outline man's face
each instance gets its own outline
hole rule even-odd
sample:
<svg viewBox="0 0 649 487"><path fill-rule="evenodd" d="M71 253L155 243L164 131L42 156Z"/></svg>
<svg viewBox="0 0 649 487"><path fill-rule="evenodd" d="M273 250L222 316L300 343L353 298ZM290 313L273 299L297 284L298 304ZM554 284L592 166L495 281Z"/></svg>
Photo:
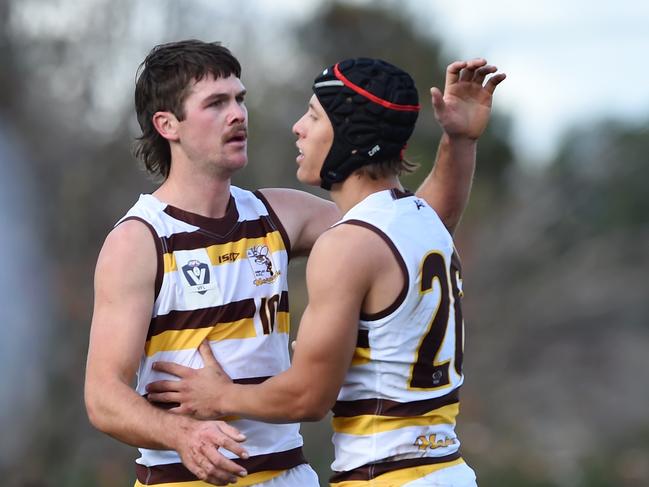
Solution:
<svg viewBox="0 0 649 487"><path fill-rule="evenodd" d="M226 78L217 78L209 75L190 86L190 92L184 103L185 118L178 124L178 131L180 146L187 157L200 165L207 165L227 175L245 166L247 162L247 110L244 102L245 88L239 79L233 75Z"/></svg>
<svg viewBox="0 0 649 487"><path fill-rule="evenodd" d="M323 164L332 146L334 135L333 127L325 111L314 94L309 101L307 112L293 125L293 132L298 138L296 144L299 150L299 154L296 159L298 166L297 177L300 182L311 185L319 185L321 180L320 173Z"/></svg>

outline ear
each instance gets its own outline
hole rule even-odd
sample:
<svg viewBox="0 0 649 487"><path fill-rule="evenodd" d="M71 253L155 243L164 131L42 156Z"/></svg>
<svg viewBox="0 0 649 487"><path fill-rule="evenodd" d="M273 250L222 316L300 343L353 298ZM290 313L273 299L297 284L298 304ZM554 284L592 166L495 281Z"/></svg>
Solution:
<svg viewBox="0 0 649 487"><path fill-rule="evenodd" d="M152 123L159 134L164 138L170 141L179 141L178 128L179 122L173 113L166 111L159 111L154 114L152 118Z"/></svg>

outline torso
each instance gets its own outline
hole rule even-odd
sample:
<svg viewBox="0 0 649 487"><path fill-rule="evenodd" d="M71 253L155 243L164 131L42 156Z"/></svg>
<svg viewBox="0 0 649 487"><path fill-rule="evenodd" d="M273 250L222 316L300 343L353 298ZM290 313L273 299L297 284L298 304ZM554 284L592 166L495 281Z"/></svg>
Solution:
<svg viewBox="0 0 649 487"><path fill-rule="evenodd" d="M454 428L459 406L458 391L463 381L461 366L463 325L460 306L461 286L459 263L451 237L433 210L421 199L391 189L372 194L345 214L340 224L364 226L383 238L394 259L387 268L393 277L385 280L376 293L375 305L365 304L359 327L359 335L353 361L340 392L334 411L333 423L335 452L334 471L344 473L368 471L368 465L387 463L397 469L402 465L418 461L422 465L445 464L459 461L459 442ZM389 285L397 274L403 286ZM387 295L397 298L381 301L380 296Z"/></svg>
<svg viewBox="0 0 649 487"><path fill-rule="evenodd" d="M144 396L147 383L171 377L151 369L153 361L170 361L196 368L203 366L197 347L204 339L208 339L214 354L235 382L258 383L287 369L290 365L288 350L289 316L287 278L290 244L283 228L262 196L232 186L231 198L226 215L220 219L205 218L164 204L151 195L143 195L123 219L137 219L145 221L154 234L159 252L159 267L154 308L138 373L137 391ZM298 425L267 424L245 419L231 418L229 422L247 436L246 448L252 457L271 466L277 455L286 457L286 452L295 450L295 459L302 443ZM140 465L148 466L180 463L177 452L141 449Z"/></svg>

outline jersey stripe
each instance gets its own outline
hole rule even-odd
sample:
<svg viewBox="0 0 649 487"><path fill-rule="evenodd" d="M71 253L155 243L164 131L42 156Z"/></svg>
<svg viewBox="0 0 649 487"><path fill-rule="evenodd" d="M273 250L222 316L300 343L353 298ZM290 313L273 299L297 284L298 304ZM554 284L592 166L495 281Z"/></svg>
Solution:
<svg viewBox="0 0 649 487"><path fill-rule="evenodd" d="M369 335L369 331L366 329L359 329L358 334L356 347L354 353L352 360L352 366L362 365L368 363L370 360Z"/></svg>
<svg viewBox="0 0 649 487"><path fill-rule="evenodd" d="M270 480L284 473L287 470L269 470L250 474L243 478L240 478L235 482L227 485L238 487L245 487L262 483ZM134 485L134 487L149 485L155 485L158 487L209 487L215 485L199 480L195 480L193 481L167 482L156 484L144 484L138 481Z"/></svg>
<svg viewBox="0 0 649 487"><path fill-rule="evenodd" d="M269 252L273 253L277 251L286 250L281 235L278 231L264 232L261 236L253 238L243 238L236 241L215 245L205 247L212 265L230 264L234 261L225 258L236 254L236 260L244 260L248 258L246 250L252 246L265 245L269 248ZM175 251L184 250L191 250L204 247L198 243L196 236L192 233L184 244L170 247ZM173 253L167 253L163 255L164 263L164 272L167 273L177 271L177 265Z"/></svg>
<svg viewBox="0 0 649 487"><path fill-rule="evenodd" d="M148 357L162 351L168 351L190 349L197 349L203 340L217 341L229 339L242 339L256 337L257 333L254 326L254 322L252 318L247 318L232 322L220 322L210 327L199 329L173 330L169 330L154 336L145 344L145 352Z"/></svg>
<svg viewBox="0 0 649 487"><path fill-rule="evenodd" d="M399 461L371 464L354 470L333 475L330 480L331 485L337 487L360 487L372 485L398 486L425 476L436 471L453 466L463 464L464 460L456 453L442 457L433 457L414 459L408 459Z"/></svg>
<svg viewBox="0 0 649 487"><path fill-rule="evenodd" d="M351 401L337 401L333 408L334 416L340 416L349 417L366 414L377 414L391 416L400 416L404 417L422 415L451 404L459 403L459 391L456 389L450 393L440 397L429 399L404 403L385 399L363 399Z"/></svg>
<svg viewBox="0 0 649 487"><path fill-rule="evenodd" d="M236 483L230 485L243 486L251 485L269 480L287 470L302 464L307 463L301 447L290 450L268 454L252 456L247 459L231 459L236 463L245 468L249 475L240 479ZM192 485L186 482L200 482L194 474L181 463L175 463L148 467L136 463L136 472L137 480L143 485L156 485L160 486L177 483L183 486ZM196 485L209 485L202 482Z"/></svg>
<svg viewBox="0 0 649 487"><path fill-rule="evenodd" d="M195 329L203 327L207 328L214 326L215 323L230 323L254 317L255 311L255 303L253 299L247 299L239 301L209 308L197 310L177 311L172 311L164 315L158 316L152 319L148 336L149 339L154 336L170 330Z"/></svg>
<svg viewBox="0 0 649 487"><path fill-rule="evenodd" d="M412 460L409 465L391 463L390 468L401 469L440 463L451 454L459 456L460 442L454 430L459 409L458 391L463 381L461 369L451 365L461 349L458 343L462 329L455 320L461 320L459 298L460 274L451 274L451 259L454 249L452 238L432 208L424 201L410 194L387 190L371 194L348 211L339 223L361 226L379 235L393 254L402 271L405 282L396 300L379 313L361 314L358 325L363 332L364 345L357 342L353 359L333 410L332 426L335 458L331 469L340 472L352 472L369 465L376 475L376 465L391 459ZM413 388L412 369L423 372L415 378L425 384L432 383L440 386ZM440 255L438 260L428 259L429 254ZM449 366L440 372L439 363Z"/></svg>
<svg viewBox="0 0 649 487"><path fill-rule="evenodd" d="M380 432L389 431L415 426L425 426L446 424L449 425L455 425L455 419L459 412L459 404L455 403L435 410L420 416L402 416L370 415L364 415L348 417L335 417L331 420L334 432L356 435L368 435Z"/></svg>
<svg viewBox="0 0 649 487"><path fill-rule="evenodd" d="M252 318L246 318L232 322L226 322L220 321L212 326L200 329L168 330L155 335L145 343L145 352L147 356L151 356L159 352L197 348L203 340L218 341L232 339L239 339L254 338L258 335ZM276 312L275 330L279 333L290 333L290 315L286 312Z"/></svg>
<svg viewBox="0 0 649 487"><path fill-rule="evenodd" d="M197 348L205 338L228 375L238 381L258 381L259 377L276 375L289 368L288 335L290 323L287 287L289 242L281 225L267 203L250 192L231 186L231 198L224 217L215 219L194 214L169 206L152 195L142 195L124 218L138 218L148 223L157 239L158 258L158 274L161 278L160 289L156 297L139 368L136 391L145 396L148 383L169 377L153 368L155 361L167 361L194 368L203 367L203 360ZM300 448L303 442L297 424L272 424L241 418L226 418L247 437L246 447L251 457L273 459L279 453ZM140 448L139 464L157 468L181 463L178 452ZM251 474L238 484L257 483L280 474L286 467L267 462L257 471L247 469ZM172 478L160 479L159 485L178 482ZM194 477L186 481L183 485L200 481ZM235 456L224 449L223 454L229 457ZM147 485L149 480L140 479L140 483Z"/></svg>

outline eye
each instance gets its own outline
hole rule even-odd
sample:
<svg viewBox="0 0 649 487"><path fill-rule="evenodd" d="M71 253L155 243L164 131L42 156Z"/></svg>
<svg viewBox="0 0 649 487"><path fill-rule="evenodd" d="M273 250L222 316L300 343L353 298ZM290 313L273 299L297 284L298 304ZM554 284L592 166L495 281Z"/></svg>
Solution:
<svg viewBox="0 0 649 487"><path fill-rule="evenodd" d="M236 97L236 99L237 103L241 104L245 103L245 97L244 95L240 95Z"/></svg>

